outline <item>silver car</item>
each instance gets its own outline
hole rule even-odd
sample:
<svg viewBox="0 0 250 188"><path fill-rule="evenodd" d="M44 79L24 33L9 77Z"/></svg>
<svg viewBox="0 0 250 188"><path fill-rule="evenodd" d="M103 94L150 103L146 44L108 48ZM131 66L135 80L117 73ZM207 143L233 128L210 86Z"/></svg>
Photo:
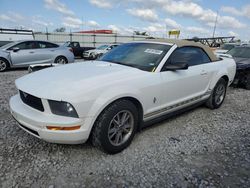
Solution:
<svg viewBox="0 0 250 188"><path fill-rule="evenodd" d="M60 46L56 44L50 42L31 40L27 40L29 41L19 41L10 43L0 47L0 72L4 71L9 68L16 67L28 67L28 66L33 64L50 63L61 63L59 64L73 63L74 61L74 55L71 48Z"/></svg>
<svg viewBox="0 0 250 188"><path fill-rule="evenodd" d="M115 44L111 45L102 45L95 49L85 51L84 53L83 51L83 55L82 55L84 59L94 60L106 53L114 48L118 46L118 44Z"/></svg>

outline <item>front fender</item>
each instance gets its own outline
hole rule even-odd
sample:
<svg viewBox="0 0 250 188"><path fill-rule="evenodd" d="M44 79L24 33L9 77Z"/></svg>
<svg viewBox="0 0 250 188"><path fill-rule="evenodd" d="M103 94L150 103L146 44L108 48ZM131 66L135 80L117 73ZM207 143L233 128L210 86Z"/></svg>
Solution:
<svg viewBox="0 0 250 188"><path fill-rule="evenodd" d="M110 104L119 99L127 97L131 97L138 100L142 105L142 101L139 96L139 90L130 88L128 87L117 87L119 88L112 89L108 89L99 96L94 102L90 108L88 112L87 117L92 117L93 123L92 121L92 126L101 112Z"/></svg>
<svg viewBox="0 0 250 188"><path fill-rule="evenodd" d="M136 99L141 103L142 103L140 98L139 95L139 90L126 87L120 87L110 90L109 89L101 94L95 101L89 111L88 116L98 116L108 105L117 100L121 98L127 97L131 97Z"/></svg>
<svg viewBox="0 0 250 188"><path fill-rule="evenodd" d="M10 54L10 53L6 51L2 51L1 49L0 54L0 58L6 59L11 65Z"/></svg>

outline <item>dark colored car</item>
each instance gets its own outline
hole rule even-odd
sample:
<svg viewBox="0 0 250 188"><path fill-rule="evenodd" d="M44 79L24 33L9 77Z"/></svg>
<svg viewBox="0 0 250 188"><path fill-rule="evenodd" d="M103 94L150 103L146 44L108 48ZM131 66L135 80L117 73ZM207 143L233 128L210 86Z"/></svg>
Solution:
<svg viewBox="0 0 250 188"><path fill-rule="evenodd" d="M74 42L76 41L71 42L69 41L65 43L64 42L63 46L70 47L73 49L74 56L77 57L83 57L83 52L86 52L84 51L95 49L94 47L81 47L79 42Z"/></svg>
<svg viewBox="0 0 250 188"><path fill-rule="evenodd" d="M236 75L234 80L234 84L237 85L241 85L245 87L246 89L250 90L250 46L248 45L244 45L246 46L238 46L234 48L227 52L227 54L229 54L233 57L235 61L237 66Z"/></svg>

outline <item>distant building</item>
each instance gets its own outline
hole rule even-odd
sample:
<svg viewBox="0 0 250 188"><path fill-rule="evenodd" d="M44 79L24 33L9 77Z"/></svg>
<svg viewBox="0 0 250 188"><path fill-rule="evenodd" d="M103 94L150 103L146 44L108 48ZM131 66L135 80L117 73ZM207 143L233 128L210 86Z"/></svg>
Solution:
<svg viewBox="0 0 250 188"><path fill-rule="evenodd" d="M75 33L81 33L96 34L113 34L113 31L111 30L91 30L87 31L79 31Z"/></svg>

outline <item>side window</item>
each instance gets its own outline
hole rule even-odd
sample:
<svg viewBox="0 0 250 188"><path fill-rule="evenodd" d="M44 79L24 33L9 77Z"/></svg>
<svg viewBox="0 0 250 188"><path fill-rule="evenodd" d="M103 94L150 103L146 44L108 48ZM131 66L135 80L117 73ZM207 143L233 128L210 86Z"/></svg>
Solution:
<svg viewBox="0 0 250 188"><path fill-rule="evenodd" d="M46 44L43 42L38 42L39 49L40 48L46 48Z"/></svg>
<svg viewBox="0 0 250 188"><path fill-rule="evenodd" d="M44 42L40 41L42 42L38 42L39 49L40 48L54 48L59 46L57 45L52 43Z"/></svg>
<svg viewBox="0 0 250 188"><path fill-rule="evenodd" d="M45 42L47 43L47 48L55 48L59 47L59 45L52 43Z"/></svg>
<svg viewBox="0 0 250 188"><path fill-rule="evenodd" d="M9 50L12 50L14 48L19 48L20 50L29 49L36 49L38 47L35 41L26 41L28 42L23 42L16 45L10 48L12 49Z"/></svg>
<svg viewBox="0 0 250 188"><path fill-rule="evenodd" d="M182 48L177 48L171 55L167 63L173 64L180 63L186 63L190 66L200 65L201 64L208 63L211 61L207 54L200 48L198 47L180 47Z"/></svg>

